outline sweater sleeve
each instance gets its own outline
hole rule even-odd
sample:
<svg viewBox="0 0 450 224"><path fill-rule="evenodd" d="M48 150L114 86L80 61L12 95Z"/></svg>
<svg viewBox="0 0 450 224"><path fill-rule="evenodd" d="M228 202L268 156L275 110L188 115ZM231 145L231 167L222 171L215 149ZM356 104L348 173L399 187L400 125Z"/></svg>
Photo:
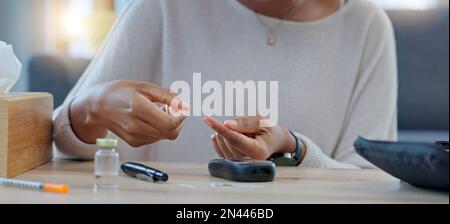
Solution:
<svg viewBox="0 0 450 224"><path fill-rule="evenodd" d="M397 141L397 97L398 87L396 50L394 34L391 22L385 13L378 9L371 21L368 29L364 51L362 55L360 69L347 110L344 122L336 145L331 156L326 156L318 146L305 136L298 135L307 147L307 154L302 164L305 166L309 166L329 168L373 168L374 166L357 154L353 147L354 140L359 136L371 139L388 140Z"/></svg>
<svg viewBox="0 0 450 224"><path fill-rule="evenodd" d="M93 159L95 152L95 146L84 143L76 136L71 127L69 112L71 102L81 93L91 86L101 83L105 83L110 81L127 79L138 81L151 81L155 82L155 78L158 73L161 49L162 23L161 7L159 1L136 0L132 2L128 8L116 23L96 58L92 62L79 81L69 94L64 103L54 112L53 135L56 147L55 157L74 159Z"/></svg>

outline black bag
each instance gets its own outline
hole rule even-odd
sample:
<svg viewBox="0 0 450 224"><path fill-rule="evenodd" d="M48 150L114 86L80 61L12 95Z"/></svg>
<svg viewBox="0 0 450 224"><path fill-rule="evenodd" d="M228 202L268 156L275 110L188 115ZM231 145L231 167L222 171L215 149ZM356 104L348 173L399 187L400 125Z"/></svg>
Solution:
<svg viewBox="0 0 450 224"><path fill-rule="evenodd" d="M376 166L397 178L410 184L419 187L449 191L449 142L438 142L434 144L428 143L400 143L376 141L371 141L360 137L355 141L354 146L358 154L360 155Z"/></svg>

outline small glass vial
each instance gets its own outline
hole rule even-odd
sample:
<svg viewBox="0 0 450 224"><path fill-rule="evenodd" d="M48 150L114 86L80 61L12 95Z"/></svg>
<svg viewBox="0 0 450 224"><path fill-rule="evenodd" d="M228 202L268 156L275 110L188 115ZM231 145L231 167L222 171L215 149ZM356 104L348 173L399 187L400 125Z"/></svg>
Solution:
<svg viewBox="0 0 450 224"><path fill-rule="evenodd" d="M95 189L118 189L118 181L120 166L119 154L116 152L115 148L117 147L118 141L115 139L97 139L97 145L98 149L95 156Z"/></svg>

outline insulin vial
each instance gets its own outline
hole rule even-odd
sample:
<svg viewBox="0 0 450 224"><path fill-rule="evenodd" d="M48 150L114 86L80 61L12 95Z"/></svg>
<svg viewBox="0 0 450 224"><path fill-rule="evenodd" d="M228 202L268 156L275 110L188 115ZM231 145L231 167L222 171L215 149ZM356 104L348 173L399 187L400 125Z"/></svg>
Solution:
<svg viewBox="0 0 450 224"><path fill-rule="evenodd" d="M118 181L120 166L119 155L115 149L117 147L118 141L115 139L98 139L96 144L98 148L95 157L95 189L118 189Z"/></svg>

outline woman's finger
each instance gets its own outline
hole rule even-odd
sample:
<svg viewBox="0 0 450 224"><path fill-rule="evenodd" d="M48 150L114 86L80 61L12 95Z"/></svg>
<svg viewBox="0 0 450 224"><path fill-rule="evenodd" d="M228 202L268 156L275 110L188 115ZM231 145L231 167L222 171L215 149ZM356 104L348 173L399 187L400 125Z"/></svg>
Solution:
<svg viewBox="0 0 450 224"><path fill-rule="evenodd" d="M137 90L152 102L161 103L167 105L172 105L175 101L177 98L177 94L171 92L167 89L153 83L145 82L136 82L137 84ZM182 109L182 102L180 101L176 101L180 103L177 105L178 109Z"/></svg>
<svg viewBox="0 0 450 224"><path fill-rule="evenodd" d="M137 95L133 101L133 105L131 105L131 109L133 114L138 117L142 120L163 132L168 133L175 130L180 126L181 126L185 119L185 117L181 116L172 116L168 113L162 110L152 102L148 99L141 95Z"/></svg>
<svg viewBox="0 0 450 224"><path fill-rule="evenodd" d="M224 142L222 137L219 135L217 135L217 139L216 137L219 147L224 155L225 155L225 158L230 159L234 158L234 156L231 151L232 150L229 150Z"/></svg>
<svg viewBox="0 0 450 224"><path fill-rule="evenodd" d="M224 152L229 156L226 158L233 159L237 159L241 158L241 155L235 152L237 151L235 150L231 147L230 146L227 142L222 136L218 135L217 137L218 141L221 146L222 150L226 151Z"/></svg>
<svg viewBox="0 0 450 224"><path fill-rule="evenodd" d="M250 155L254 155L258 153L258 149L256 144L256 140L248 137L240 133L235 131L228 128L221 122L216 120L216 119L209 117L205 117L205 123L213 129L221 136L227 140L229 144L240 149L243 154Z"/></svg>
<svg viewBox="0 0 450 224"><path fill-rule="evenodd" d="M231 145L227 140L222 138L222 137L219 136L225 144L228 150L233 154L233 158L236 159L242 159L246 157L248 157L240 151L239 148L236 147Z"/></svg>
<svg viewBox="0 0 450 224"><path fill-rule="evenodd" d="M154 143L158 141L158 139L152 137L134 134L131 134L125 130L122 126L116 123L111 123L109 128L108 129L116 135L126 142L131 146L135 148Z"/></svg>
<svg viewBox="0 0 450 224"><path fill-rule="evenodd" d="M251 117L241 117L234 119L228 120L224 122L225 126L231 129L244 134L252 134L257 133L260 129L260 122L262 118L259 116L255 116Z"/></svg>
<svg viewBox="0 0 450 224"><path fill-rule="evenodd" d="M238 146L243 145L249 143L247 137L243 135L242 134L228 128L221 122L211 117L205 117L205 123L213 129L220 135L230 141L230 144Z"/></svg>
<svg viewBox="0 0 450 224"><path fill-rule="evenodd" d="M133 119L133 121L128 124L128 130L126 130L132 134L133 134L151 137L161 140L163 139L174 140L178 137L181 130L182 126L181 126L176 129L169 132L163 132L150 125L143 121L138 118L135 119Z"/></svg>
<svg viewBox="0 0 450 224"><path fill-rule="evenodd" d="M217 154L222 158L226 158L225 154L223 153L218 144L217 137L216 133L215 135L214 133L211 137L211 140L213 144L213 146Z"/></svg>

